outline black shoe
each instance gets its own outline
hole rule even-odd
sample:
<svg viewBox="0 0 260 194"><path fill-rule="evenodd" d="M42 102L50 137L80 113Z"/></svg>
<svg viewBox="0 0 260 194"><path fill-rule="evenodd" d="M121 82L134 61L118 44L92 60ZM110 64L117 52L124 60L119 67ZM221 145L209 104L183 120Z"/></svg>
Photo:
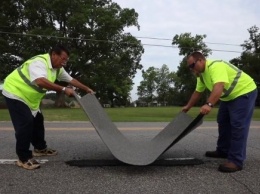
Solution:
<svg viewBox="0 0 260 194"><path fill-rule="evenodd" d="M205 154L206 157L219 158L227 158L227 154L224 154L217 151L207 151Z"/></svg>
<svg viewBox="0 0 260 194"><path fill-rule="evenodd" d="M225 163L220 165L218 169L220 172L225 172L229 173L239 171L240 171L244 168L238 166L232 162L225 162Z"/></svg>

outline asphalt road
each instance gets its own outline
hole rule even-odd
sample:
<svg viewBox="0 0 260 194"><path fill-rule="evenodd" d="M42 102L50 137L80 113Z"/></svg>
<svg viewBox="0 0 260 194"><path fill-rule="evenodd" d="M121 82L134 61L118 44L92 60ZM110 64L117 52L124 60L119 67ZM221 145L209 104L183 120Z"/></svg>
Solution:
<svg viewBox="0 0 260 194"><path fill-rule="evenodd" d="M86 122L46 122L46 138L49 147L56 149L60 152L57 156L37 158L43 161L48 160L46 163L42 164L40 169L31 171L20 168L9 161L17 159L15 152L15 140L13 128L11 122L0 122L0 194L28 194L35 193L39 194L54 193L68 193L72 194L85 193L105 194L112 193L147 193L151 194L166 193L233 193L240 194L256 193L260 193L260 122L252 122L248 141L247 158L245 163L244 170L234 173L222 173L217 171L218 165L225 161L224 159L211 159L204 157L205 151L215 149L217 137L217 127L215 122L205 122L198 128L193 131L161 156L161 158L195 158L203 161L205 163L200 165L168 166L119 166L85 167L81 168L74 166L67 165L65 161L76 160L109 160L114 158L102 141L90 123ZM134 141L148 141L154 137L168 123L115 123L120 130L130 139Z"/></svg>

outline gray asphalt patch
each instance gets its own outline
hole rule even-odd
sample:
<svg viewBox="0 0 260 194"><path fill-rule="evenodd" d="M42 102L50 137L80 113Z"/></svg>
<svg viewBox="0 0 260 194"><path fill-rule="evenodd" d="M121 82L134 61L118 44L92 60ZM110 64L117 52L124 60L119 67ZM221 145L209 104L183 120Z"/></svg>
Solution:
<svg viewBox="0 0 260 194"><path fill-rule="evenodd" d="M88 94L79 99L76 95L76 98L88 116L91 122L99 135L105 144L116 158L122 162L133 165L148 165L156 161L157 158L180 140L190 132L201 124L203 115L199 115L196 119L194 119L185 113L181 112L156 136L150 141L145 142L141 142L131 141L124 136L112 121L111 121L101 105L95 96L95 95Z"/></svg>

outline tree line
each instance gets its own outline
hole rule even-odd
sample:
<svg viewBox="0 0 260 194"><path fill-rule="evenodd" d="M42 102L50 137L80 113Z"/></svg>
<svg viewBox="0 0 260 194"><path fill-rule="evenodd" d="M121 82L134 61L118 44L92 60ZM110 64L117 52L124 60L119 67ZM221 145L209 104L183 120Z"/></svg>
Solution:
<svg viewBox="0 0 260 194"><path fill-rule="evenodd" d="M165 64L160 68L149 67L146 71L142 70L142 75L143 79L137 89L138 99L136 103L140 106L147 106L156 104L161 106L170 105L185 105L193 92L196 84L196 78L192 74L192 73L187 67L186 57L194 50L201 51L207 58L212 52L203 40L206 38L206 35L197 35L192 37L190 33L184 33L179 35L175 35L172 41L172 45L177 45L180 51L179 53L183 58L176 72L170 72L168 66ZM241 45L243 51L239 57L230 60L230 62L249 74L255 81L260 92L260 34L258 26L253 26L248 29L249 35L249 39L244 41ZM204 93L204 95L199 104L205 103L206 99L209 95L209 91ZM255 102L258 107L260 104L260 94Z"/></svg>
<svg viewBox="0 0 260 194"><path fill-rule="evenodd" d="M133 9L122 9L118 4L108 0L73 0L69 1L57 0L2 0L0 4L0 61L1 65L0 74L0 80L4 80L7 74L9 73L23 62L32 56L48 52L51 47L56 44L64 44L71 52L70 59L66 68L65 68L71 75L95 90L98 98L104 103L121 104L126 104L129 100L130 92L134 83L132 81L138 69L142 69L140 62L142 54L144 50L141 42L134 37L129 33L124 33L124 27L134 27L139 28L138 19L138 13ZM57 94L57 102L59 102L62 96Z"/></svg>
<svg viewBox="0 0 260 194"><path fill-rule="evenodd" d="M0 5L0 62L1 66L0 71L0 81L3 81L8 74L32 56L48 52L50 48L56 44L62 44L68 47L71 53L69 62L65 69L74 77L94 89L99 100L104 104L111 104L111 106L129 106L131 101L130 95L133 85L133 78L135 77L137 70L142 70L143 66L140 62L144 49L140 40L130 34L124 32L124 27L135 27L139 30L138 18L138 14L134 9L122 8L116 3L111 0L73 0L69 1L57 0L1 0ZM151 102L156 101L163 105L181 105L185 103L188 99L190 94L194 89L195 79L186 67L186 58L187 54L194 50L201 50L207 57L211 52L203 40L207 35L197 35L192 37L190 33L184 33L173 37L172 44L179 47L179 55L183 56L183 61L180 63L176 72L170 72L166 64L159 69L152 67L145 71L143 69L143 80L138 87L138 102L153 103ZM251 75L256 81L259 87L260 80L259 75L259 69L260 37L258 27L254 26L249 29L249 39L242 44L244 51L240 57L230 60L235 64ZM56 98L56 106L64 106L64 98L63 94L57 93ZM58 83L65 86L65 83Z"/></svg>

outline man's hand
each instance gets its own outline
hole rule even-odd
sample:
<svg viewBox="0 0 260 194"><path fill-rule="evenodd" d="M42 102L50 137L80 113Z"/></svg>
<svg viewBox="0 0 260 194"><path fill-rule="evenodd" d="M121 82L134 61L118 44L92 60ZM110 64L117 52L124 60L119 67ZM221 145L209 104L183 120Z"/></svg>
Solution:
<svg viewBox="0 0 260 194"><path fill-rule="evenodd" d="M91 89L89 87L86 91L86 92L91 94L95 94L95 92Z"/></svg>
<svg viewBox="0 0 260 194"><path fill-rule="evenodd" d="M190 107L186 105L187 106L182 107L182 112L186 112L185 113L189 111Z"/></svg>
<svg viewBox="0 0 260 194"><path fill-rule="evenodd" d="M204 105L200 108L200 113L204 115L205 115L209 114L212 108L211 106L210 108L210 106L206 104Z"/></svg>
<svg viewBox="0 0 260 194"><path fill-rule="evenodd" d="M75 92L72 88L66 87L64 93L68 96L74 96Z"/></svg>

